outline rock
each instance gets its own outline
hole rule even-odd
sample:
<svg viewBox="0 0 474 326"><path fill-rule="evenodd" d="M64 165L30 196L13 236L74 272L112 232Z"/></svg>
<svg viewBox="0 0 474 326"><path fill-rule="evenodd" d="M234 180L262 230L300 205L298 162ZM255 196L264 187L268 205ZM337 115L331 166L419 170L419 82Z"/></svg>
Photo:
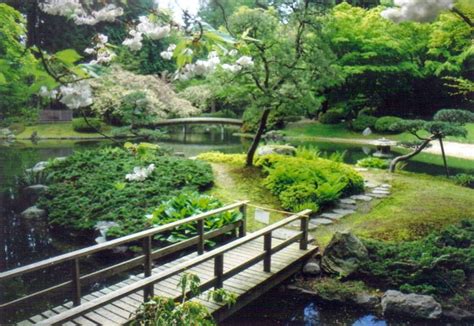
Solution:
<svg viewBox="0 0 474 326"><path fill-rule="evenodd" d="M334 209L333 211L334 213L339 214L345 216L352 214L356 211L355 210L349 209Z"/></svg>
<svg viewBox="0 0 474 326"><path fill-rule="evenodd" d="M443 317L454 320L459 321L461 321L474 320L474 314L468 311L455 307L449 310L443 309Z"/></svg>
<svg viewBox="0 0 474 326"><path fill-rule="evenodd" d="M357 202L353 199L348 198L344 198L339 200L339 203L344 204L351 205L355 205L356 203Z"/></svg>
<svg viewBox="0 0 474 326"><path fill-rule="evenodd" d="M38 162L31 170L32 172L37 173L42 171L48 166L48 162L44 161L40 161L42 162Z"/></svg>
<svg viewBox="0 0 474 326"><path fill-rule="evenodd" d="M373 199L369 196L365 195L354 195L350 197L351 199L365 201L370 201Z"/></svg>
<svg viewBox="0 0 474 326"><path fill-rule="evenodd" d="M371 134L372 134L372 132L371 128L367 127L367 128L363 130L362 134L363 136L367 136Z"/></svg>
<svg viewBox="0 0 474 326"><path fill-rule="evenodd" d="M352 299L352 303L355 305L372 311L378 309L379 307L380 302L380 298L378 296L363 292L364 293L359 293Z"/></svg>
<svg viewBox="0 0 474 326"><path fill-rule="evenodd" d="M376 188L372 190L372 193L379 194L386 194L386 195L390 194L390 191L388 189L382 188Z"/></svg>
<svg viewBox="0 0 474 326"><path fill-rule="evenodd" d="M280 228L273 231L272 232L272 237L281 240L286 240L291 238L297 235L301 231L297 231L289 229L284 228ZM308 235L308 243L310 243L314 242L315 238L310 235Z"/></svg>
<svg viewBox="0 0 474 326"><path fill-rule="evenodd" d="M303 270L303 274L311 276L316 276L320 275L321 271L320 265L319 261L313 258L312 258L308 260L308 262L304 265Z"/></svg>
<svg viewBox="0 0 474 326"><path fill-rule="evenodd" d="M277 142L283 141L285 137L284 136L283 132L275 130L273 130L264 134L263 137L266 141L270 141Z"/></svg>
<svg viewBox="0 0 474 326"><path fill-rule="evenodd" d="M23 211L21 214L22 217L28 219L38 219L43 217L46 215L46 211L37 207L38 206L32 206Z"/></svg>
<svg viewBox="0 0 474 326"><path fill-rule="evenodd" d="M358 269L359 266L362 261L368 258L368 253L366 248L358 238L349 232L336 232L324 252L321 264L323 270L330 274L337 274L344 277L349 275Z"/></svg>
<svg viewBox="0 0 474 326"><path fill-rule="evenodd" d="M38 184L36 185L32 185L24 188L24 190L27 194L32 195L38 195L48 190L49 188L49 187L45 185Z"/></svg>
<svg viewBox="0 0 474 326"><path fill-rule="evenodd" d="M371 197L380 199L383 198L387 197L389 195L385 194L371 193L367 194Z"/></svg>
<svg viewBox="0 0 474 326"><path fill-rule="evenodd" d="M384 183L386 184L381 184L380 187L383 188L388 188L386 189L393 187L389 184Z"/></svg>
<svg viewBox="0 0 474 326"><path fill-rule="evenodd" d="M257 153L257 155L263 155L276 154L294 156L296 153L296 148L292 146L288 145L266 145L258 148Z"/></svg>
<svg viewBox="0 0 474 326"><path fill-rule="evenodd" d="M330 219L334 220L339 219L345 216L343 214L333 213L328 213L330 212L321 214L321 217Z"/></svg>
<svg viewBox="0 0 474 326"><path fill-rule="evenodd" d="M438 319L442 313L441 305L435 301L433 297L427 295L409 294L405 294L401 292L393 290L388 290L383 296L381 302L384 316L396 315L397 316L403 316L421 319Z"/></svg>
<svg viewBox="0 0 474 326"><path fill-rule="evenodd" d="M318 217L317 218L311 219L309 223L311 224L318 225L324 225L331 224L334 222L331 220L326 218Z"/></svg>
<svg viewBox="0 0 474 326"><path fill-rule="evenodd" d="M66 160L68 158L66 157L56 157L54 160L54 161L61 162Z"/></svg>

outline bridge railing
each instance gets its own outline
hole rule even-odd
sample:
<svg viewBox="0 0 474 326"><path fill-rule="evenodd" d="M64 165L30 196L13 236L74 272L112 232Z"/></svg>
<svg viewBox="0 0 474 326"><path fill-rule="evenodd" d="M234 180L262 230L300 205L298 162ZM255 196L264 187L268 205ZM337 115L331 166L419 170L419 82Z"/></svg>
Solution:
<svg viewBox="0 0 474 326"><path fill-rule="evenodd" d="M205 241L238 229L239 237L246 237L246 206L249 201L240 201L235 203L164 225L156 227L89 247L64 254L35 263L0 273L0 284L4 284L4 282L33 272L49 268L60 264L69 263L72 269L72 279L67 281L8 302L0 303L0 316L5 316L7 312L18 309L32 301L46 298L60 293L69 292L74 306L79 306L81 302L81 288L96 281L127 271L139 266L143 266L145 277L151 276L153 261L191 247L196 246L198 254L203 255ZM143 241L143 254L139 256L85 275L81 275L80 266L80 259L102 251L112 249L125 244L139 241ZM153 251L152 240L155 235L172 230L177 227L189 223L197 223L197 236ZM241 220L226 225L219 229L205 232L204 227L204 221L213 215L236 209L240 210L243 216ZM153 286L145 288L145 297L153 296Z"/></svg>
<svg viewBox="0 0 474 326"><path fill-rule="evenodd" d="M300 212L260 230L240 238L227 244L177 265L169 268L165 271L149 276L130 285L80 305L43 321L39 325L59 325L118 300L138 291L147 289L156 283L171 277L214 258L214 277L200 285L200 290L204 291L213 287L218 288L222 288L225 280L258 263L263 260L264 271L271 272L271 261L272 255L287 247L293 243L299 241L299 246L301 250L308 250L308 221L311 210L307 209ZM229 270L224 271L224 254L236 248L252 241L260 237L264 237L264 245L263 252L258 254L251 259ZM272 232L299 219L301 221L300 230L296 235L272 247Z"/></svg>

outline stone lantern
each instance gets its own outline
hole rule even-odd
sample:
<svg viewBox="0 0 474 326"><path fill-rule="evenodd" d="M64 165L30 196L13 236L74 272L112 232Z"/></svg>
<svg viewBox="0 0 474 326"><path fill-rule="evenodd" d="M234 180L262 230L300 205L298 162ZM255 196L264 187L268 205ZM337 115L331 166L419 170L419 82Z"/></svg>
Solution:
<svg viewBox="0 0 474 326"><path fill-rule="evenodd" d="M372 145L375 145L377 150L376 151L373 155L373 156L381 158L389 158L393 156L391 152L390 151L390 147L396 145L396 142L390 140L385 138L380 138L382 139L375 140Z"/></svg>

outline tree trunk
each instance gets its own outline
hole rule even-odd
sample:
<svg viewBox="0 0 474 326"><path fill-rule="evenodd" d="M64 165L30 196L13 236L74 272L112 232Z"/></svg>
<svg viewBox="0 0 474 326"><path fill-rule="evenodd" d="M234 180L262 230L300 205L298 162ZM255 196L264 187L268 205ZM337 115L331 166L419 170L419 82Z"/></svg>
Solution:
<svg viewBox="0 0 474 326"><path fill-rule="evenodd" d="M405 161L418 154L433 140L431 137L425 140L424 140L422 144L415 149L414 151L404 155L396 157L390 163L389 170L392 174L394 172L397 164L402 161Z"/></svg>
<svg viewBox="0 0 474 326"><path fill-rule="evenodd" d="M443 140L442 142L442 137L440 137L439 140L441 151L446 174L446 177L449 178L449 170L448 168L447 161L444 149Z"/></svg>
<svg viewBox="0 0 474 326"><path fill-rule="evenodd" d="M251 145L247 153L246 166L253 166L253 160L258 146L266 127L267 122L269 114L270 114L270 110L271 109L267 108L263 111L260 121L259 127Z"/></svg>
<svg viewBox="0 0 474 326"><path fill-rule="evenodd" d="M38 27L38 10L39 12L38 4L37 0L33 0L27 6L27 47L39 46L38 37L37 37L39 25Z"/></svg>

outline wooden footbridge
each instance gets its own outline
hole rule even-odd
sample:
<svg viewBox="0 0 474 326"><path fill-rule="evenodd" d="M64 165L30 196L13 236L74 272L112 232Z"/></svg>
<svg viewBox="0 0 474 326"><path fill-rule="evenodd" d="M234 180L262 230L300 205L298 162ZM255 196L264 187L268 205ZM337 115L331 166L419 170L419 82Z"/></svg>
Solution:
<svg viewBox="0 0 474 326"><path fill-rule="evenodd" d="M71 280L1 304L0 316L4 317L34 302L42 301L59 295L64 297L63 304L54 307L16 323L20 325L116 325L129 323L133 319L135 311L144 301L154 295L180 299L182 294L177 287L178 281L183 273L195 273L201 280L200 289L204 294L194 298L207 307L218 323L300 270L305 261L314 254L317 248L308 243L308 210L295 214L255 232L246 234L246 207L248 202L239 202L168 224L62 255L12 270L0 273L0 284L19 278L26 274L45 269L58 264L70 264L72 271ZM81 274L80 261L90 255L126 244L135 244L141 242L143 250L142 255L88 274ZM196 237L154 250L152 241L154 236L174 229L186 223L192 223L196 226L198 233ZM241 220L212 231L205 231L205 220L217 214L239 209L243 216ZM85 286L102 279L141 267L142 273L131 274L124 280L87 294L82 293ZM238 295L237 303L229 307L206 300L206 291L214 288L224 288ZM300 231L285 240L273 238L271 233L300 220ZM230 233L235 234L233 240L210 251L205 251L205 240L223 236ZM166 263L159 263L166 257L174 257ZM176 258L180 252L184 254Z"/></svg>

